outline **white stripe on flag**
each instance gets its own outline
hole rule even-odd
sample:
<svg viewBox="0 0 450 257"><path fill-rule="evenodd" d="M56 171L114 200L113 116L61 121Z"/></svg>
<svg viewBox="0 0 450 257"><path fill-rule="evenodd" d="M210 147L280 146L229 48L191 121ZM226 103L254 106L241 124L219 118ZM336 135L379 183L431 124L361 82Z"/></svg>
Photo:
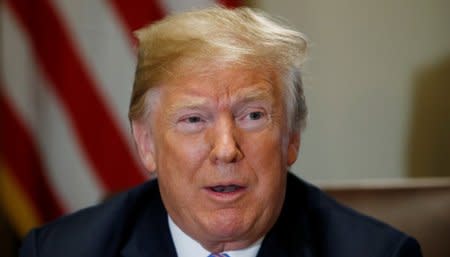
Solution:
<svg viewBox="0 0 450 257"><path fill-rule="evenodd" d="M191 0L187 1L173 0L161 0L160 2L164 8L168 13L175 13L193 9L198 8L203 8L212 6L217 5L217 1L211 0Z"/></svg>
<svg viewBox="0 0 450 257"><path fill-rule="evenodd" d="M2 56L3 77L5 84L4 90L17 113L29 130L40 151L45 169L48 173L49 182L64 205L70 212L97 202L104 195L104 191L93 174L88 163L84 158L64 112L60 102L50 89L49 83L42 78L39 67L34 59L28 44L28 38L16 21L9 8L4 6L0 11L3 37Z"/></svg>
<svg viewBox="0 0 450 257"><path fill-rule="evenodd" d="M132 85L133 84L135 63L135 56L125 29L122 24L115 15L108 1L74 0L53 0L54 4L72 37L74 45L77 47L77 52L90 73L103 98L119 124L123 135L129 135L129 128L127 114Z"/></svg>

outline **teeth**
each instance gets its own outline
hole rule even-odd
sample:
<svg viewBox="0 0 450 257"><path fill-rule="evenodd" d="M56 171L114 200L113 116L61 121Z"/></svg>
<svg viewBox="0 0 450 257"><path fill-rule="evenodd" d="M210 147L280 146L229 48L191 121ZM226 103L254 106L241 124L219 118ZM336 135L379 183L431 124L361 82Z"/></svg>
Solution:
<svg viewBox="0 0 450 257"><path fill-rule="evenodd" d="M212 190L216 192L225 193L233 192L237 190L239 187L235 185L231 185L227 186L218 186L212 187Z"/></svg>
<svg viewBox="0 0 450 257"><path fill-rule="evenodd" d="M231 185L233 186L229 186L225 187L224 193L225 192L226 193L235 191L237 188L238 187Z"/></svg>

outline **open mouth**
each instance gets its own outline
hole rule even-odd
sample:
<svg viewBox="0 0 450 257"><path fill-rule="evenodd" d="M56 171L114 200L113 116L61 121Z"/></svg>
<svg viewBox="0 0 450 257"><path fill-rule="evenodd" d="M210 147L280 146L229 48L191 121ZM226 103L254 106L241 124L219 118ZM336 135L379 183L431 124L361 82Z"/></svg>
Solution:
<svg viewBox="0 0 450 257"><path fill-rule="evenodd" d="M244 187L237 185L219 185L217 186L209 187L209 191L210 190L217 193L231 193L242 190Z"/></svg>

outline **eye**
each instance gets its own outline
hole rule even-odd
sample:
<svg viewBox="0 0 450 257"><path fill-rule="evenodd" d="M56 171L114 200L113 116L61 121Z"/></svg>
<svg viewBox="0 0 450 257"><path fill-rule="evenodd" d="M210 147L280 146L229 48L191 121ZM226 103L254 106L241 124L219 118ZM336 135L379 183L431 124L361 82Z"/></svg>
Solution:
<svg viewBox="0 0 450 257"><path fill-rule="evenodd" d="M238 123L240 127L247 130L251 130L260 128L264 127L267 123L269 119L268 115L267 114L264 110L255 110L252 108L254 110L249 110L244 112L237 120Z"/></svg>
<svg viewBox="0 0 450 257"><path fill-rule="evenodd" d="M193 116L186 118L186 122L193 123L197 123L202 121L200 117L196 116Z"/></svg>
<svg viewBox="0 0 450 257"><path fill-rule="evenodd" d="M184 133L194 133L199 132L205 127L206 123L206 121L202 116L198 115L188 115L183 117L182 117L177 121L176 126L178 130Z"/></svg>
<svg viewBox="0 0 450 257"><path fill-rule="evenodd" d="M248 118L252 120L258 120L262 118L263 118L264 114L263 112L259 111L253 111L255 112L251 112L248 114Z"/></svg>

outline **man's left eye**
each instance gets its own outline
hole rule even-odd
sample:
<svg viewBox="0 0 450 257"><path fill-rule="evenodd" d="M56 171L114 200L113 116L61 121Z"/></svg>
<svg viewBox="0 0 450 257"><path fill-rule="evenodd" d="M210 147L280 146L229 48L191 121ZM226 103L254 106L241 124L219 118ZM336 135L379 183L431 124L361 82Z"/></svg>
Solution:
<svg viewBox="0 0 450 257"><path fill-rule="evenodd" d="M255 111L251 111L247 112L237 120L239 124L239 127L250 130L251 130L260 128L266 125L269 117L266 112L261 110L262 111L258 110L259 111L253 110Z"/></svg>
<svg viewBox="0 0 450 257"><path fill-rule="evenodd" d="M265 113L258 111L254 111L256 112L252 112L248 114L248 117L252 120L258 120L262 118L263 118L264 114Z"/></svg>

